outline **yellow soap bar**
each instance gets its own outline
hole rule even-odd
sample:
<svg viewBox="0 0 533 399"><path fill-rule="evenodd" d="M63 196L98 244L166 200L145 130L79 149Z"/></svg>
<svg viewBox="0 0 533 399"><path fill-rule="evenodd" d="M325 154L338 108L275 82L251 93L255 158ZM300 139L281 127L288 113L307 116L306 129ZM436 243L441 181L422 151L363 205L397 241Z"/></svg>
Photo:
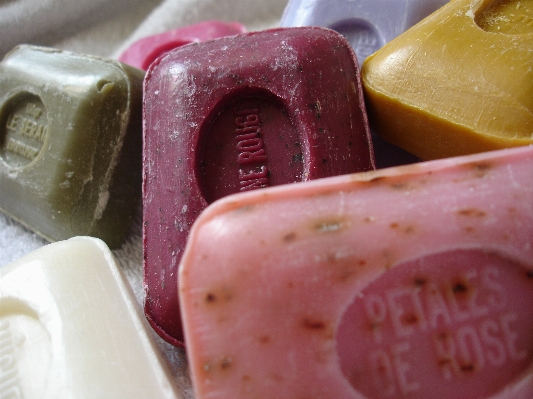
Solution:
<svg viewBox="0 0 533 399"><path fill-rule="evenodd" d="M443 7L369 57L362 66L362 76L371 126L374 131L390 142L425 160L468 154L533 143L533 0L454 0Z"/></svg>

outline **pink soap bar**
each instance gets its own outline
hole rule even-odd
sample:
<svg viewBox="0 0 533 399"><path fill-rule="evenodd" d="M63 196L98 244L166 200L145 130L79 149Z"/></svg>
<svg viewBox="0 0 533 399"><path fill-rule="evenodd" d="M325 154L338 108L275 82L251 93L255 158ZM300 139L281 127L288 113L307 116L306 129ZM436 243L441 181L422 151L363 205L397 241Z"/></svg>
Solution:
<svg viewBox="0 0 533 399"><path fill-rule="evenodd" d="M151 63L158 57L166 53L175 48L191 43L205 41L221 37L234 35L246 32L245 26L236 22L206 21L192 25L175 29L141 39L135 42L122 53L118 59L124 63L138 68L143 70L147 70Z"/></svg>
<svg viewBox="0 0 533 399"><path fill-rule="evenodd" d="M227 197L208 207L195 223L179 269L181 306L191 374L197 399L247 398L424 399L527 399L533 395L533 146L429 162L275 188Z"/></svg>
<svg viewBox="0 0 533 399"><path fill-rule="evenodd" d="M174 50L151 65L144 82L144 264L146 293L145 312L154 329L169 342L179 344L182 338L176 281L178 264L183 252L190 227L201 211L210 203L229 194L271 186L374 169L373 154L360 83L359 72L353 51L344 37L331 30L320 28L284 28L250 33L184 46Z"/></svg>

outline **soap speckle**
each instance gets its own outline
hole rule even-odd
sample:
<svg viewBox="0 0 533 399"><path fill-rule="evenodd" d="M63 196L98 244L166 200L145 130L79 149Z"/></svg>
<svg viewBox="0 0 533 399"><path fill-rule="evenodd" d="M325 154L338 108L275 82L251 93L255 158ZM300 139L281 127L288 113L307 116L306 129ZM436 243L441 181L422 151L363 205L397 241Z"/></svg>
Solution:
<svg viewBox="0 0 533 399"><path fill-rule="evenodd" d="M105 210L110 197L110 195L109 191L105 191L100 194L97 205L94 215L94 219L97 220L101 219L102 216L104 211Z"/></svg>
<svg viewBox="0 0 533 399"><path fill-rule="evenodd" d="M60 187L64 189L66 189L70 187L70 181L68 180L67 180L63 181L63 182L59 184L59 188Z"/></svg>
<svg viewBox="0 0 533 399"><path fill-rule="evenodd" d="M259 342L265 344L270 342L271 340L270 336L266 335L263 335L259 337Z"/></svg>
<svg viewBox="0 0 533 399"><path fill-rule="evenodd" d="M402 182L399 182L391 184L391 188L395 190L403 191L404 190L410 190L411 188L408 183Z"/></svg>
<svg viewBox="0 0 533 399"><path fill-rule="evenodd" d="M438 364L441 367L448 367L448 365L452 364L452 360L449 358L442 358L444 359L439 359Z"/></svg>
<svg viewBox="0 0 533 399"><path fill-rule="evenodd" d="M302 326L307 329L312 330L318 330L322 331L326 329L326 323L320 320L314 320L307 317L302 320Z"/></svg>
<svg viewBox="0 0 533 399"><path fill-rule="evenodd" d="M346 225L345 221L332 219L333 220L321 221L317 222L314 226L314 230L321 232L329 233L330 232L336 232L342 230L345 226Z"/></svg>
<svg viewBox="0 0 533 399"><path fill-rule="evenodd" d="M394 257L392 253L388 250L384 250L382 253L385 263L384 267L386 268L384 269L390 269L394 262Z"/></svg>
<svg viewBox="0 0 533 399"><path fill-rule="evenodd" d="M367 181L368 183L373 184L380 184L384 182L387 178L384 176L377 176L379 177L375 177Z"/></svg>
<svg viewBox="0 0 533 399"><path fill-rule="evenodd" d="M337 277L339 281L343 283L349 280L356 274L354 269L348 266L338 270Z"/></svg>
<svg viewBox="0 0 533 399"><path fill-rule="evenodd" d="M204 297L204 301L206 305L211 305L216 304L222 302L230 302L233 298L233 294L232 290L228 287L224 287L219 290L212 290L206 293Z"/></svg>
<svg viewBox="0 0 533 399"><path fill-rule="evenodd" d="M296 234L295 232L291 232L287 234L286 234L282 237L282 241L286 243L288 243L293 242L296 238Z"/></svg>
<svg viewBox="0 0 533 399"><path fill-rule="evenodd" d="M451 287L451 291L455 297L460 300L462 299L465 300L470 297L470 296L472 292L472 287L470 287L468 280L460 277L458 278L457 278L455 282L452 282Z"/></svg>
<svg viewBox="0 0 533 399"><path fill-rule="evenodd" d="M232 365L233 360L231 356L230 358L229 356L222 360L222 361L220 364L220 368L223 370L229 369Z"/></svg>
<svg viewBox="0 0 533 399"><path fill-rule="evenodd" d="M244 205L234 209L234 212L237 213L246 213L250 212L254 210L256 206L254 205Z"/></svg>
<svg viewBox="0 0 533 399"><path fill-rule="evenodd" d="M228 371L232 366L234 362L234 359L230 356L225 356L225 357L220 360L221 361L208 362L204 363L203 370L205 372L213 372L218 370L223 371Z"/></svg>
<svg viewBox="0 0 533 399"><path fill-rule="evenodd" d="M488 172L492 167L492 166L493 165L488 162L475 162L471 163L467 163L466 166L469 169L473 170L474 174L475 177L479 178L483 178Z"/></svg>
<svg viewBox="0 0 533 399"><path fill-rule="evenodd" d="M484 211L474 208L465 208L457 211L457 214L461 216L472 217L484 217L487 215Z"/></svg>
<svg viewBox="0 0 533 399"><path fill-rule="evenodd" d="M406 313L404 314L403 314L401 319L404 325L414 325L418 323L419 319L417 315L413 313Z"/></svg>
<svg viewBox="0 0 533 399"><path fill-rule="evenodd" d="M417 287L423 287L427 282L426 278L422 277L416 277L414 280L414 285Z"/></svg>
<svg viewBox="0 0 533 399"><path fill-rule="evenodd" d="M475 365L471 363L467 363L469 364L461 364L460 367L461 371L462 371L465 373L470 373L475 371Z"/></svg>
<svg viewBox="0 0 533 399"><path fill-rule="evenodd" d="M468 291L468 288L463 283L459 282L453 286L453 292L457 294L460 293L464 293Z"/></svg>
<svg viewBox="0 0 533 399"><path fill-rule="evenodd" d="M411 225L403 226L405 227L400 226L400 224L396 222L394 222L390 224L390 228L399 233L405 233L407 236L416 232L416 230L415 226Z"/></svg>

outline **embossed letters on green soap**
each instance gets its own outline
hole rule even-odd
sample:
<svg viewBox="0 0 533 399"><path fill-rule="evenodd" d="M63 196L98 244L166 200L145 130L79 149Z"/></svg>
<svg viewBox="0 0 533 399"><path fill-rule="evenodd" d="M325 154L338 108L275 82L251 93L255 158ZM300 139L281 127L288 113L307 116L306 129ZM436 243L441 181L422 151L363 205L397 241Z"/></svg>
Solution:
<svg viewBox="0 0 533 399"><path fill-rule="evenodd" d="M425 160L479 152L533 143L533 0L454 0L391 42L368 58L361 69L371 127L384 138Z"/></svg>
<svg viewBox="0 0 533 399"><path fill-rule="evenodd" d="M51 241L61 240L78 235L91 235L102 239L111 247L121 246L140 203L141 184L142 140L141 108L143 72L112 60L40 47L21 45L11 51L0 64L0 209L32 230Z"/></svg>

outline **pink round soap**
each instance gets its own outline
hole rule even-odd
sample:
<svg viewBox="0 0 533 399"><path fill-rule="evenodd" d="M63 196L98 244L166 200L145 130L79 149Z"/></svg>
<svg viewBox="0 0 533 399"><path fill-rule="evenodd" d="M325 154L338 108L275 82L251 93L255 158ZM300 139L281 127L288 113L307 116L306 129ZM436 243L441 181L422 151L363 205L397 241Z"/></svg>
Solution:
<svg viewBox="0 0 533 399"><path fill-rule="evenodd" d="M135 42L122 53L119 57L119 61L146 71L151 63L158 57L175 48L191 43L205 41L221 37L234 35L246 32L245 26L236 22L206 21L200 23L168 31L141 39Z"/></svg>

